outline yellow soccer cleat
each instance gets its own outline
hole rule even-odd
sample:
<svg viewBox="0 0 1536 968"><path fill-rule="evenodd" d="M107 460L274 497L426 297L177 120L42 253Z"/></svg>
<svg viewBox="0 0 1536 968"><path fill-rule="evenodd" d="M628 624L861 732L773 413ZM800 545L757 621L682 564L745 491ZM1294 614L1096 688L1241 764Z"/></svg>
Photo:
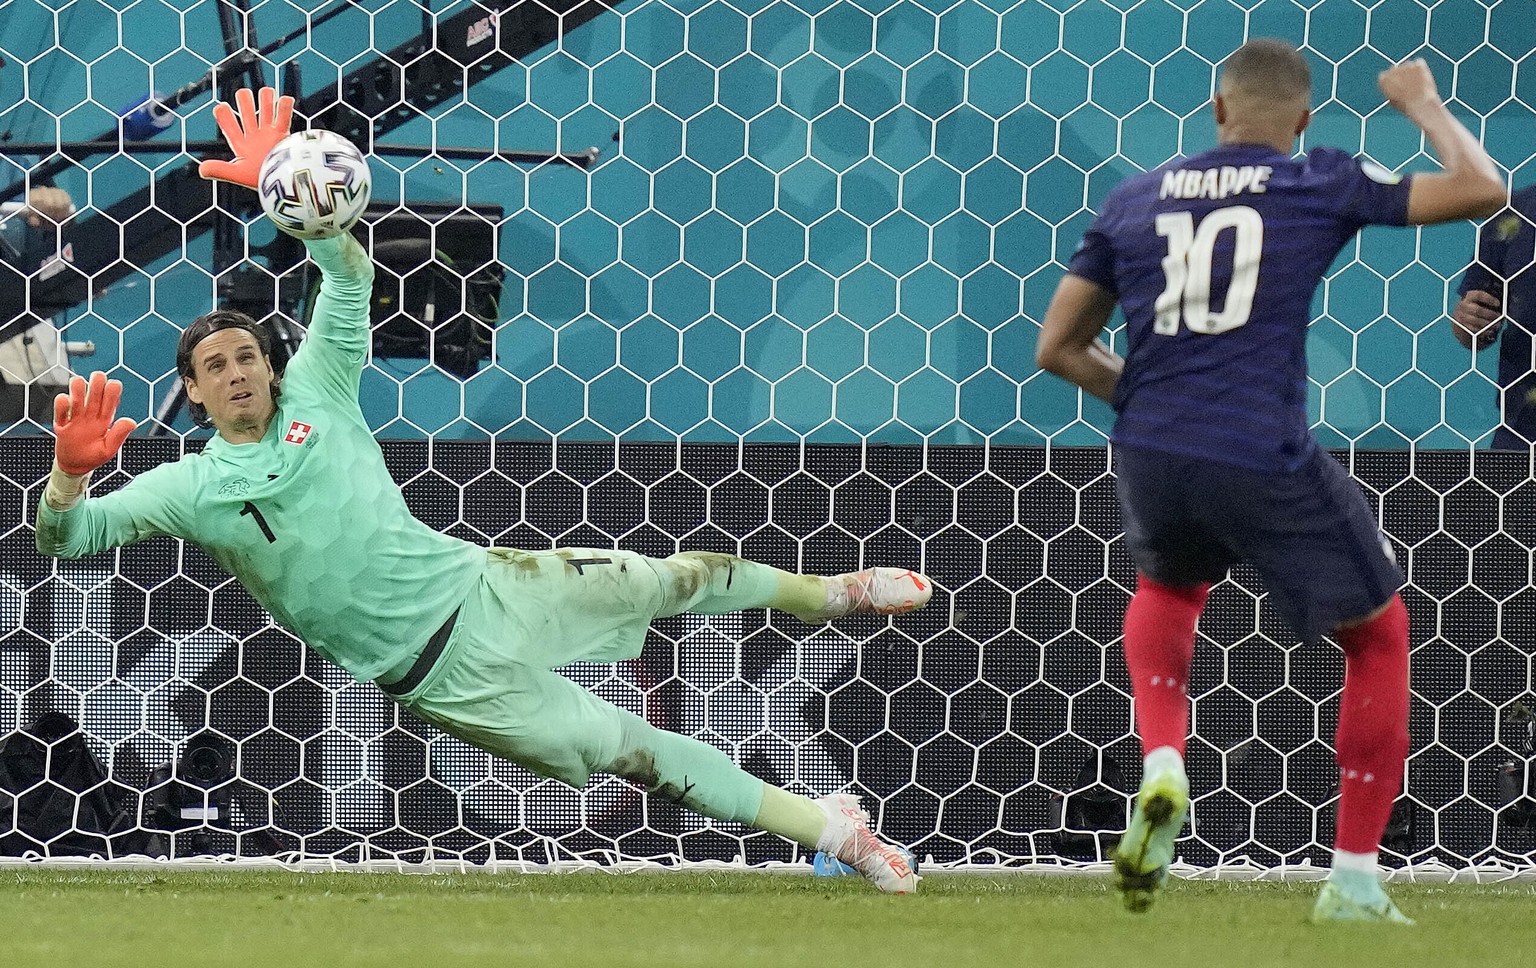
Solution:
<svg viewBox="0 0 1536 968"><path fill-rule="evenodd" d="M1151 907L1156 893L1166 881L1174 853L1175 840L1183 827L1189 804L1188 779L1182 771L1170 771L1144 780L1138 793L1131 822L1113 854L1116 885L1128 910L1141 914Z"/></svg>

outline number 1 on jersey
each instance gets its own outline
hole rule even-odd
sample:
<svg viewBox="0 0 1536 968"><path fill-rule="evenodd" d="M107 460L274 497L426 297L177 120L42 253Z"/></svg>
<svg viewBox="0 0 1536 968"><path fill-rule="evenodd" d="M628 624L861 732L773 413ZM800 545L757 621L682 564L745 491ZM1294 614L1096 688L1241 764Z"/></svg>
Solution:
<svg viewBox="0 0 1536 968"><path fill-rule="evenodd" d="M276 538L274 533L266 521L259 508L249 501L245 501L240 511L241 516L251 515L254 519L269 543L275 543Z"/></svg>
<svg viewBox="0 0 1536 968"><path fill-rule="evenodd" d="M1201 221L1197 229L1191 212L1160 213L1155 219L1156 232L1168 241L1168 251L1162 262L1166 283L1156 302L1155 332L1162 335L1176 335L1181 322L1191 333L1218 334L1244 325L1249 319L1256 289L1263 239L1263 221L1259 213L1249 206L1230 206L1214 210ZM1222 310L1215 314L1210 309L1214 251L1219 234L1229 228L1234 229L1233 267Z"/></svg>

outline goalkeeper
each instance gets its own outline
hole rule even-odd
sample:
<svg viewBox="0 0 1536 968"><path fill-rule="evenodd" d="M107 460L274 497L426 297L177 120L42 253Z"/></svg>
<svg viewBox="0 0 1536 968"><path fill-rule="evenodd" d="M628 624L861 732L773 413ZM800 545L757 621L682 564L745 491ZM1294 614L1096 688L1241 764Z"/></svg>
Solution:
<svg viewBox="0 0 1536 968"><path fill-rule="evenodd" d="M371 680L417 716L482 749L579 788L596 772L612 772L708 817L741 822L839 857L888 893L911 893L917 879L906 852L876 838L857 799L844 793L813 800L765 784L739 769L723 752L692 738L662 731L551 670L575 661L614 661L639 655L650 620L687 611L709 615L765 605L817 622L856 612L898 614L922 606L931 594L928 580L907 570L874 568L833 578L795 575L723 554L685 553L657 560L618 550L564 549L540 552L482 548L432 530L410 515L356 399L368 350L372 263L360 243L346 234L305 243L323 276L311 327L278 384L264 331L245 314L219 309L195 320L181 335L175 361L195 417L218 431L202 452L150 469L113 494L87 499L89 474L116 454L135 422L115 417L122 387L99 372L55 400L56 461L39 507L35 542L44 555L73 558L165 534L196 543L237 578L280 624L359 680ZM201 163L202 176L253 187L265 154L288 133L293 100L266 88L258 105L249 91L238 92L239 116L221 103L214 114L236 158Z"/></svg>

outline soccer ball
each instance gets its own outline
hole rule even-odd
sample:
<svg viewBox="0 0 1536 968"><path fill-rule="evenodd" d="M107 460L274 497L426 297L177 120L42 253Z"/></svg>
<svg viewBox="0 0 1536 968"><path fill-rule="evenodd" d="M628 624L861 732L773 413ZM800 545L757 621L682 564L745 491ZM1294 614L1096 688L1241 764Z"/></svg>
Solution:
<svg viewBox="0 0 1536 968"><path fill-rule="evenodd" d="M293 133L274 146L259 169L258 190L263 211L281 231L301 239L321 239L337 236L354 225L369 203L372 179L366 159L350 141L332 132L318 129Z"/></svg>

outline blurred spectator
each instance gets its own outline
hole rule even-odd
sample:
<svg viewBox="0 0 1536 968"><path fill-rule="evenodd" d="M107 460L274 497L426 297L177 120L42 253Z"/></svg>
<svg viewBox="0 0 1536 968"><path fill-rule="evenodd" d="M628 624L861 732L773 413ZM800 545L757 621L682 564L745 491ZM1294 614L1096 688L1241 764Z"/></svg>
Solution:
<svg viewBox="0 0 1536 968"><path fill-rule="evenodd" d="M0 427L7 427L28 417L44 428L52 427L53 398L66 390L72 374L61 333L52 323L41 323L0 343ZM71 198L63 189L39 186L30 191L25 204L6 206L10 211L0 210L0 258L24 274L34 273L56 248L56 225L75 211Z"/></svg>
<svg viewBox="0 0 1536 968"><path fill-rule="evenodd" d="M1497 381L1501 392L1501 423L1496 429L1492 447L1504 449L1528 449L1536 439L1536 358L1533 354L1533 334L1536 330L1536 210L1536 184L1514 192L1508 207L1489 220L1480 230L1477 257L1465 274L1459 288L1460 298L1452 313L1452 331L1463 345L1480 351L1500 341Z"/></svg>

